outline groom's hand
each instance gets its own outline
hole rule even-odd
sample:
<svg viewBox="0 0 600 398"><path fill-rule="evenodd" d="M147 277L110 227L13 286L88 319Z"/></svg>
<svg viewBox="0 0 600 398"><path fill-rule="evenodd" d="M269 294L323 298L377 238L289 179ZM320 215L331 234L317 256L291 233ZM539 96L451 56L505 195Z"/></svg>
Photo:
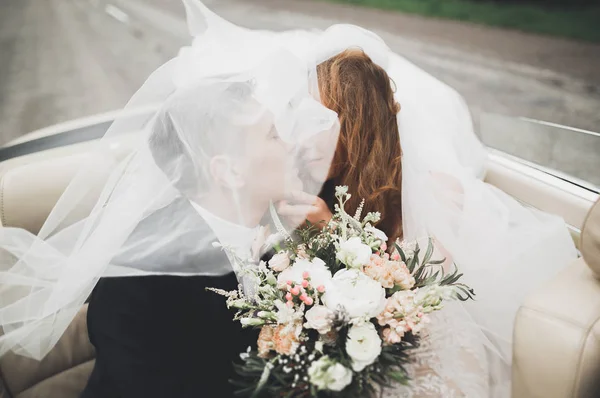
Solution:
<svg viewBox="0 0 600 398"><path fill-rule="evenodd" d="M277 209L278 213L296 226L300 226L307 221L321 230L331 220L332 214L326 203L319 197L300 191L293 191L288 196L287 200L279 202Z"/></svg>

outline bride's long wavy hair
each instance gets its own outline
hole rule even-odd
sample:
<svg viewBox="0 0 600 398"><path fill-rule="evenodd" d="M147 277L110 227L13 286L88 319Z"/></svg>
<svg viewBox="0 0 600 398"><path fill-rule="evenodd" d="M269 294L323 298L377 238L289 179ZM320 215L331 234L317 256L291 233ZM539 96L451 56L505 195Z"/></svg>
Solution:
<svg viewBox="0 0 600 398"><path fill-rule="evenodd" d="M348 49L317 66L321 102L330 109L338 113L341 130L328 178L334 185L347 185L352 196L345 210L354 212L363 198L365 199L364 212L377 211L381 212L381 219L377 226L387 234L390 242L402 237L402 176L401 149L397 119L400 106L395 100L391 80L385 70L376 64L361 49Z"/></svg>

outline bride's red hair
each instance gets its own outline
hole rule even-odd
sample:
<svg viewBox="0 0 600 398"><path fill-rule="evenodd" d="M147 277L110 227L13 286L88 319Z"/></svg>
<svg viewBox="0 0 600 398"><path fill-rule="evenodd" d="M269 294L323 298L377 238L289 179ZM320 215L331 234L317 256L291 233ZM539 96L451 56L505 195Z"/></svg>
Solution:
<svg viewBox="0 0 600 398"><path fill-rule="evenodd" d="M365 203L363 215L370 211L380 211L381 219L377 226L386 233L391 241L402 236L402 201L401 194L402 172L400 140L396 115L400 110L400 106L395 100L390 78L384 69L374 63L362 50L349 49L318 65L319 88L322 102L328 108L338 113L341 127L340 135L329 174L329 180L336 185L347 185L352 196L347 205L347 212L354 212L364 197Z"/></svg>

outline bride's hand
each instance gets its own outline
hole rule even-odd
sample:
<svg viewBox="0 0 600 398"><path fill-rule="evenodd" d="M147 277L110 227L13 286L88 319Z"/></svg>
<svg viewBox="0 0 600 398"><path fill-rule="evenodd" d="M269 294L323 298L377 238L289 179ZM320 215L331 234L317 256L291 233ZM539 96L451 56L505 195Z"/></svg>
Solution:
<svg viewBox="0 0 600 398"><path fill-rule="evenodd" d="M294 225L299 226L303 224L307 221L321 230L331 220L332 214L326 203L319 197L300 191L293 191L286 200L279 202L277 209L279 214L284 217Z"/></svg>

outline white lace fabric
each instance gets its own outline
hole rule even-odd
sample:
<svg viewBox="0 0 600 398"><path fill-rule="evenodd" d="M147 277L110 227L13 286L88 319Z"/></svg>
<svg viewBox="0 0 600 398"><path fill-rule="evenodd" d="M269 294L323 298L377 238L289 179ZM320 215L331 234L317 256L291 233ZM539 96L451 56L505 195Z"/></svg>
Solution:
<svg viewBox="0 0 600 398"><path fill-rule="evenodd" d="M394 388L386 388L381 393L381 398L461 398L504 397L509 396L509 382L507 377L500 377L499 373L493 374L490 368L490 354L482 343L481 331L471 320L460 303L453 303L442 310L431 315L430 322L421 334L420 346L411 353L413 362L406 367L411 379L410 386L399 385ZM507 372L506 367L502 372Z"/></svg>

